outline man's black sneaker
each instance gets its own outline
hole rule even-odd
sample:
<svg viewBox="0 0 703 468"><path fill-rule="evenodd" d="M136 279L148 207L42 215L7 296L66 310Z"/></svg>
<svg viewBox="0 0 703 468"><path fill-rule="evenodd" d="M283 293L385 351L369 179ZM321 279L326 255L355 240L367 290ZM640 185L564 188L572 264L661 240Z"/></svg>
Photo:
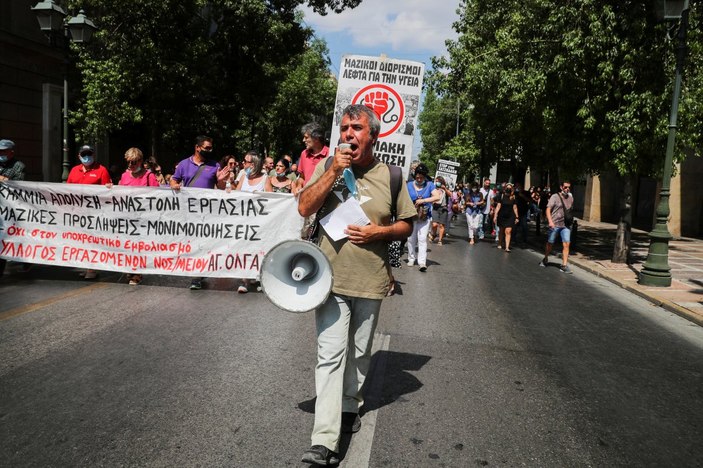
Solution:
<svg viewBox="0 0 703 468"><path fill-rule="evenodd" d="M349 412L342 412L342 418L341 433L355 433L359 431L361 427L361 421L359 416L357 413Z"/></svg>
<svg viewBox="0 0 703 468"><path fill-rule="evenodd" d="M202 281L198 279L193 279L191 282L190 289L193 290L198 290L202 289Z"/></svg>
<svg viewBox="0 0 703 468"><path fill-rule="evenodd" d="M548 262L546 258L545 260L544 258L540 261L539 266L543 267L547 267L548 266Z"/></svg>
<svg viewBox="0 0 703 468"><path fill-rule="evenodd" d="M339 459L337 454L326 447L322 445L313 445L310 449L305 452L302 457L302 462L323 466L339 464Z"/></svg>
<svg viewBox="0 0 703 468"><path fill-rule="evenodd" d="M567 266L569 265L561 265L560 268L561 272L568 274L573 274L572 270Z"/></svg>

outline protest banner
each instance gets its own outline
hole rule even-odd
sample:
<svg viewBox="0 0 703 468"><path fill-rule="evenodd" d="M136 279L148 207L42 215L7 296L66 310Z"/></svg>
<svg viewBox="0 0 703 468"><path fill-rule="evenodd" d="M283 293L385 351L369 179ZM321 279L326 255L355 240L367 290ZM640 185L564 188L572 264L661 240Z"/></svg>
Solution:
<svg viewBox="0 0 703 468"><path fill-rule="evenodd" d="M177 192L169 188L105 186L8 181L0 184L0 258L22 262L123 272L185 276L256 278L264 256L272 247L285 240L299 239L303 221L297 210L297 202L291 194L232 192L192 188L184 188Z"/></svg>
<svg viewBox="0 0 703 468"><path fill-rule="evenodd" d="M378 57L351 55L342 56L330 142L330 148L334 151L339 140L339 127L343 109L349 104L364 104L372 108L379 116L381 123L381 129L378 140L374 147L374 154L377 159L388 164L400 166L403 170L404 177L407 177L412 158L413 145L424 73L424 64L419 62L391 59L384 56Z"/></svg>
<svg viewBox="0 0 703 468"><path fill-rule="evenodd" d="M445 180L447 184L450 188L454 188L456 184L460 163L450 160L438 159L436 172L435 177L442 176Z"/></svg>

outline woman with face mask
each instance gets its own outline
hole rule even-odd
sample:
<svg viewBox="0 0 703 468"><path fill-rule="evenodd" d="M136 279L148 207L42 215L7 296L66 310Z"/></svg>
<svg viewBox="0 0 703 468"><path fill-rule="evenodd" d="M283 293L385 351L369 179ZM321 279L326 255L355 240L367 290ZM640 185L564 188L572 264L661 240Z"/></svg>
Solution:
<svg viewBox="0 0 703 468"><path fill-rule="evenodd" d="M255 151L248 151L244 158L244 166L238 175L235 184L235 190L246 192L272 192L272 187L269 178L263 168L264 159ZM238 293L243 294L248 292L251 281L247 279L242 279L237 289Z"/></svg>
<svg viewBox="0 0 703 468"><path fill-rule="evenodd" d="M145 168L143 153L136 146L128 149L125 155L125 160L127 164L127 169L122 175L118 185L130 186L149 187L157 187L161 185L153 172ZM137 285L141 283L142 279L142 275L129 273L126 275L130 285Z"/></svg>
<svg viewBox="0 0 703 468"><path fill-rule="evenodd" d="M273 192L284 193L296 193L296 183L288 175L290 164L286 159L279 159L275 164L273 169L274 173L269 179L270 184Z"/></svg>
<svg viewBox="0 0 703 468"><path fill-rule="evenodd" d="M475 182L471 187L471 189L465 196L465 211L468 227L469 243L474 246L475 242L474 237L479 228L479 226L482 221L483 213L485 206L485 201L482 193L478 190L478 186Z"/></svg>
<svg viewBox="0 0 703 468"><path fill-rule="evenodd" d="M243 164L243 168L237 176L234 188L236 190L248 192L260 192L264 191L268 192L272 191L267 175L263 170L264 159L255 151L250 151L245 154Z"/></svg>
<svg viewBox="0 0 703 468"><path fill-rule="evenodd" d="M79 157L80 164L72 168L65 183L74 184L109 185L111 186L112 182L109 172L104 166L97 162L94 149L90 145L85 145L80 148L78 157ZM91 280L97 278L97 271L88 268L82 275L87 280Z"/></svg>
<svg viewBox="0 0 703 468"><path fill-rule="evenodd" d="M500 198L496 206L494 217L494 223L500 228L499 233L499 249L503 248L506 252L510 252L511 237L513 228L518 223L518 214L513 185L509 183L505 187L504 193Z"/></svg>
<svg viewBox="0 0 703 468"><path fill-rule="evenodd" d="M421 273L427 270L426 262L427 252L427 239L429 227L432 217L432 207L433 203L440 201L442 192L436 188L434 182L428 181L429 169L422 163L416 167L414 174L414 180L407 183L409 194L418 211L418 217L415 221L413 231L407 241L408 249L408 266L413 266L417 260Z"/></svg>
<svg viewBox="0 0 703 468"><path fill-rule="evenodd" d="M137 147L131 147L125 154L125 160L127 164L127 170L123 173L119 182L119 185L137 186L159 186L160 184L154 172L145 168L143 154Z"/></svg>
<svg viewBox="0 0 703 468"><path fill-rule="evenodd" d="M443 245L443 240L447 229L449 225L450 209L452 202L452 193L447 186L445 180L442 176L436 176L434 184L440 195L439 200L434 203L432 209L432 224L428 238L431 241L437 240L438 245Z"/></svg>

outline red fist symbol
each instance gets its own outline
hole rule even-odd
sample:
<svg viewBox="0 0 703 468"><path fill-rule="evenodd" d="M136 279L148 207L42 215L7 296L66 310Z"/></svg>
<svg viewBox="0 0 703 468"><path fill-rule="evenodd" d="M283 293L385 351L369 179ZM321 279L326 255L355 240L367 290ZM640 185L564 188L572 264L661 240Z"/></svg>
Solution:
<svg viewBox="0 0 703 468"><path fill-rule="evenodd" d="M389 96L387 92L377 91L373 91L366 94L364 98L364 102L366 106L372 109L376 114L379 119L385 114L389 107Z"/></svg>

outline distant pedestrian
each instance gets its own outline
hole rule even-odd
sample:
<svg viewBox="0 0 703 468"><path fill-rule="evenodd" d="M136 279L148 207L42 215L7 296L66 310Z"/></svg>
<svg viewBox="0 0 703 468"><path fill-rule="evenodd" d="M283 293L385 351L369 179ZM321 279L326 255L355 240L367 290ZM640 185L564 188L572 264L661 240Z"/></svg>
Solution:
<svg viewBox="0 0 703 468"><path fill-rule="evenodd" d="M482 224L484 207L486 203L481 192L480 192L476 183L474 183L465 198L465 212L467 221L469 241L471 245L475 244L475 236L479 229L479 226Z"/></svg>
<svg viewBox="0 0 703 468"><path fill-rule="evenodd" d="M407 266L413 266L417 260L421 273L427 270L426 260L427 254L427 243L429 226L432 218L432 207L433 203L439 201L443 192L436 188L433 182L428 180L429 172L428 168L424 164L420 164L415 168L414 180L407 183L407 188L411 199L415 205L418 215L414 225L413 230L407 241L408 249L408 255Z"/></svg>
<svg viewBox="0 0 703 468"><path fill-rule="evenodd" d="M540 186L538 186L531 189L531 201L532 199L531 207L531 211L534 217L535 222L536 234L539 237L541 229L541 213L542 211L540 207L542 195Z"/></svg>
<svg viewBox="0 0 703 468"><path fill-rule="evenodd" d="M573 221L573 217L571 211L573 204L573 197L570 192L571 184L569 181L563 181L560 187L561 191L552 195L549 199L546 209L546 216L549 227L548 239L545 248L545 255L539 265L543 267L548 266L548 257L551 252L558 235L561 239L562 243L562 264L559 269L565 273L571 274L572 272L568 265L568 261L571 232L571 225Z"/></svg>
<svg viewBox="0 0 703 468"><path fill-rule="evenodd" d="M493 229L492 224L492 216L494 191L491 188L491 183L489 178L484 178L483 185L480 190L485 203L483 207L482 216L482 221L479 227L478 236L479 234L479 239L483 239L487 233L491 233Z"/></svg>
<svg viewBox="0 0 703 468"><path fill-rule="evenodd" d="M516 204L518 213L515 239L517 242L518 234L519 234L524 245L526 245L528 241L529 208L531 201L529 194L523 189L521 184L516 184L515 187Z"/></svg>
<svg viewBox="0 0 703 468"><path fill-rule="evenodd" d="M513 184L509 183L505 187L504 192L497 203L494 218L494 223L500 228L499 235L499 249L503 248L507 252L511 252L510 248L512 232L514 227L518 221L518 214L515 196L513 189Z"/></svg>
<svg viewBox="0 0 703 468"><path fill-rule="evenodd" d="M432 210L432 223L428 237L430 241L437 240L437 245L443 245L443 241L448 225L451 213L449 208L452 204L452 193L447 186L445 179L441 176L436 176L434 184L435 188L440 192L440 200L433 203Z"/></svg>

